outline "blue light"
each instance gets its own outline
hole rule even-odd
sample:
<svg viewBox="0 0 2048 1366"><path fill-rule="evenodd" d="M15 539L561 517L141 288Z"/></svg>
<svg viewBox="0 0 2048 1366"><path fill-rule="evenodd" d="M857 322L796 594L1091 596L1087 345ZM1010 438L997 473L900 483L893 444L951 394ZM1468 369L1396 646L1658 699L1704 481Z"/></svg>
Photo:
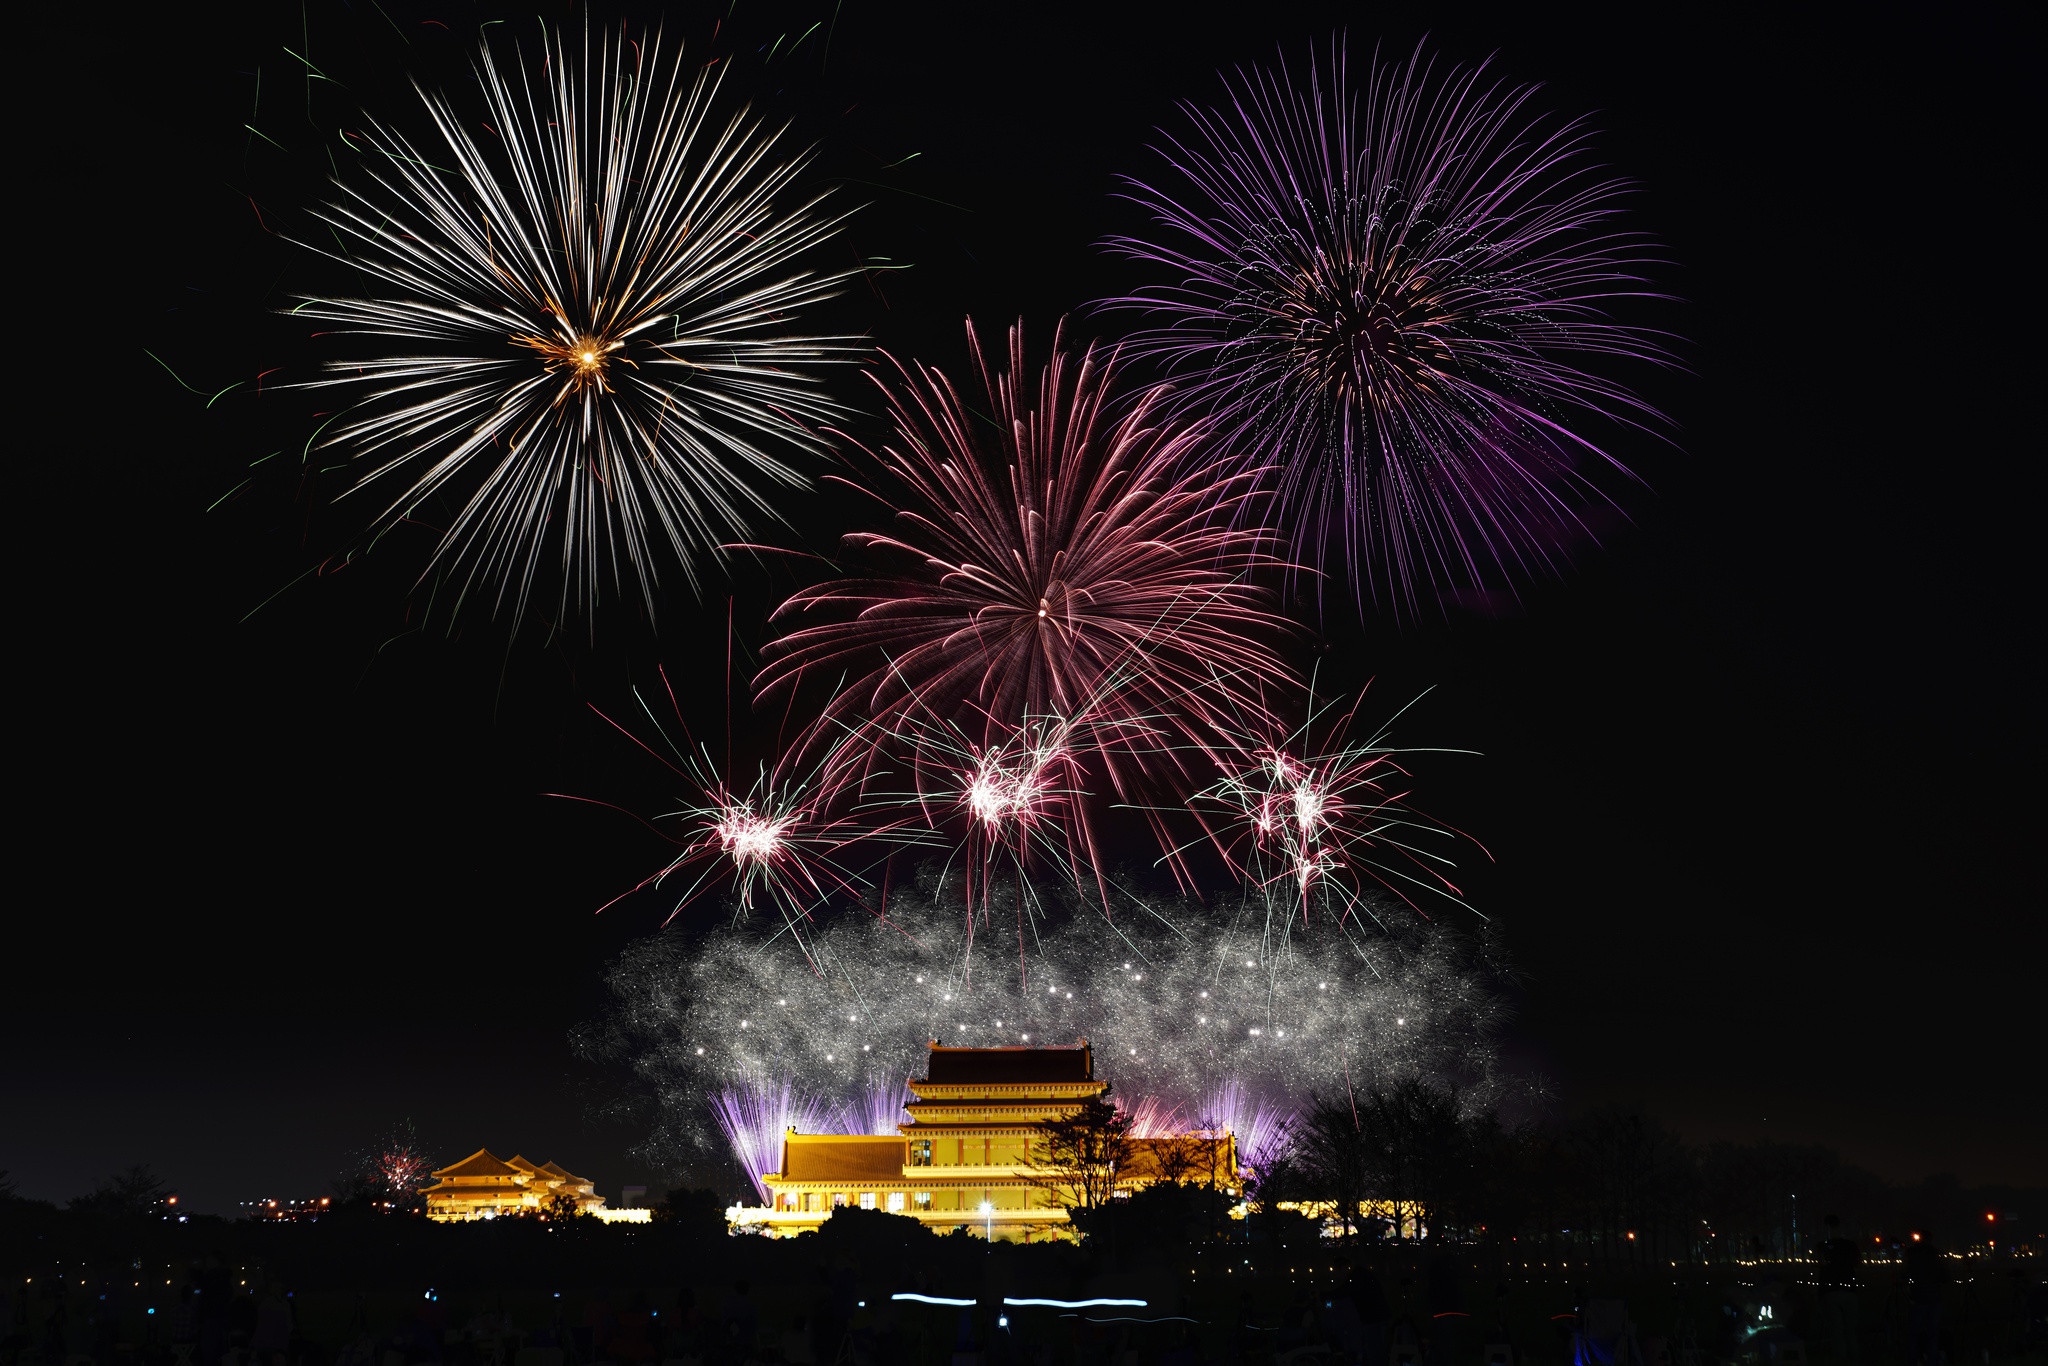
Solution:
<svg viewBox="0 0 2048 1366"><path fill-rule="evenodd" d="M1009 1306L1038 1306L1071 1309L1094 1307L1148 1307L1148 1301L1141 1299L1109 1298L1098 1298L1074 1301L1042 1298L1017 1298L1005 1297L1003 1303Z"/></svg>
<svg viewBox="0 0 2048 1366"><path fill-rule="evenodd" d="M908 1301L942 1306L961 1307L971 1307L979 1302L974 1299L963 1299L929 1296L908 1292L891 1294L892 1301Z"/></svg>

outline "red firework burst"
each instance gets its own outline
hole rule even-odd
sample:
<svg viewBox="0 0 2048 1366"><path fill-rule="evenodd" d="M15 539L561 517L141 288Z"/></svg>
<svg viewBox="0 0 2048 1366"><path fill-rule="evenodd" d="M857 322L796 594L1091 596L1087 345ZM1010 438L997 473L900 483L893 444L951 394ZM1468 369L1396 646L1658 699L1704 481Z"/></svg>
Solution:
<svg viewBox="0 0 2048 1366"><path fill-rule="evenodd" d="M864 577L837 579L796 593L773 616L785 633L770 644L756 686L759 697L794 692L807 678L847 679L812 723L798 749L821 748L858 729L863 743L845 746L836 784L861 786L905 723L949 725L986 750L1034 718L1083 716L1171 727L1178 743L1206 752L1214 718L1264 713L1266 696L1295 684L1273 644L1293 629L1248 576L1277 563L1256 513L1258 471L1224 474L1189 463L1190 433L1158 422L1160 390L1141 391L1113 412L1116 357L1091 347L1068 350L1062 325L1049 363L1032 380L1021 325L1010 330L1006 370L992 369L970 322L967 333L980 392L970 399L932 367L898 362L894 381L879 379L898 437L870 455L896 498L873 493L891 515L891 530L849 534L844 544L873 569ZM1164 743L1140 749L1113 723L1096 729L1096 754L1120 798L1140 775L1180 764Z"/></svg>

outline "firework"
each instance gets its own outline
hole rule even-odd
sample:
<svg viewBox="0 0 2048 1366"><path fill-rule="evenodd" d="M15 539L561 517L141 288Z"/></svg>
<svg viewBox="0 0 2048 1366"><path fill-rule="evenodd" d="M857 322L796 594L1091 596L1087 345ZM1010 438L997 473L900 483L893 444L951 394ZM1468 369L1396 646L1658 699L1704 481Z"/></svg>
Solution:
<svg viewBox="0 0 2048 1366"><path fill-rule="evenodd" d="M1188 1131L1190 1126L1184 1120L1181 1107L1149 1094L1122 1108L1128 1119L1130 1137L1139 1138L1175 1137Z"/></svg>
<svg viewBox="0 0 2048 1366"><path fill-rule="evenodd" d="M446 518L429 570L451 581L457 604L483 592L516 619L544 582L559 576L557 608L594 607L602 591L636 589L651 613L658 568L673 558L695 588L704 563L773 508L759 486L804 483L788 454L821 448L811 427L841 411L816 387L810 368L852 356L839 340L793 333L791 317L835 292L844 276L806 272L796 263L837 229L817 197L789 202L808 153L783 154L779 134L741 112L718 116L720 66L685 64L622 35L581 45L544 37L537 60L504 67L487 44L477 65L482 107L473 114L422 90L434 135L421 143L380 124L354 137L365 164L321 213L341 248L325 253L367 276L369 297L312 297L293 311L368 343L316 384L348 387L359 399L325 438L364 464L358 488L388 490L374 529Z"/></svg>
<svg viewBox="0 0 2048 1366"><path fill-rule="evenodd" d="M629 1064L655 1099L660 1119L647 1151L664 1156L713 1149L720 1139L702 1110L705 1092L738 1077L776 1076L845 1110L877 1078L921 1075L929 1039L964 1045L1069 1044L1085 1036L1117 1094L1198 1125L1231 1124L1268 1154L1274 1127L1310 1093L1416 1075L1455 1082L1471 1105L1491 1104L1507 1087L1491 1037L1503 1014L1495 946L1421 919L1392 901L1341 925L1324 920L1271 945L1243 910L1177 902L1133 905L1113 921L1090 911L1077 892L1043 892L1048 912L1029 923L1029 974L1002 970L1009 948L971 942L962 917L936 908L944 889L924 883L896 888L886 919L843 915L817 930L806 956L724 926L693 933L679 926L631 948L609 977L616 1006L592 1049Z"/></svg>
<svg viewBox="0 0 2048 1366"><path fill-rule="evenodd" d="M1606 499L1589 471L1627 472L1576 428L1581 417L1643 425L1658 416L1628 390L1580 366L1611 357L1663 362L1654 334L1610 321L1609 305L1646 296L1647 244L1612 225L1626 187L1590 162L1583 122L1550 123L1529 112L1535 88L1501 85L1480 68L1439 70L1418 51L1405 66L1375 64L1359 91L1336 47L1328 64L1311 61L1304 85L1286 70L1237 73L1223 109L1185 108L1193 129L1162 149L1173 177L1161 187L1129 181L1160 230L1152 238L1113 238L1112 249L1172 271L1176 282L1106 303L1147 312L1162 324L1133 338L1132 352L1164 361L1176 382L1173 411L1212 422L1207 452L1233 470L1276 464L1280 513L1304 560L1353 581L1360 593L1409 613L1425 590L1451 595L1551 566L1584 528L1583 509Z"/></svg>
<svg viewBox="0 0 2048 1366"><path fill-rule="evenodd" d="M790 1129L812 1133L820 1132L832 1109L820 1099L796 1089L787 1077L775 1080L759 1076L742 1077L720 1087L710 1097L711 1113L733 1152L764 1204L769 1197L761 1175L781 1168L783 1135Z"/></svg>
<svg viewBox="0 0 2048 1366"><path fill-rule="evenodd" d="M1204 1100L1200 1111L1203 1130L1228 1131L1235 1135L1240 1163L1256 1172L1263 1171L1288 1147L1296 1119L1295 1111L1282 1104L1250 1095L1240 1081L1233 1079L1221 1083Z"/></svg>
<svg viewBox="0 0 2048 1366"><path fill-rule="evenodd" d="M691 742L664 670L663 685L680 737L675 737L636 687L633 694L669 753L660 752L614 720L605 720L691 785L695 795L687 804L658 818L653 828L678 850L661 868L607 903L607 907L643 889L679 882L670 920L710 890L725 890L739 920L764 903L776 910L785 932L801 947L811 915L835 896L861 903L867 894L864 872L851 865L852 851L861 845L886 850L930 841L930 835L903 818L879 823L827 812L815 771L793 776L780 765L760 767L744 791L723 775L704 745Z"/></svg>
<svg viewBox="0 0 2048 1366"><path fill-rule="evenodd" d="M1291 629L1244 576L1273 562L1264 533L1232 524L1256 520L1255 470L1222 476L1185 468L1191 436L1160 424L1156 393L1140 393L1114 418L1116 360L1092 347L1069 350L1062 328L1036 384L1025 360L1022 326L1010 329L1006 370L993 370L970 323L967 331L979 392L968 398L935 369L898 363L896 383L880 382L898 431L896 441L871 454L884 483L896 488L892 531L850 535L845 545L875 568L869 576L837 579L796 594L774 614L785 633L769 645L755 686L762 696L796 691L808 677L837 686L808 733L810 745L833 739L856 719L872 721L871 740L843 781L865 783L905 725L950 725L984 751L1038 718L1173 718L1199 746L1202 720L1211 710L1257 708L1263 689L1286 689L1290 674L1270 643ZM1119 795L1148 771L1172 762L1163 746L1136 754L1124 734L1098 728L1092 749Z"/></svg>
<svg viewBox="0 0 2048 1366"><path fill-rule="evenodd" d="M836 1118L834 1131L856 1135L895 1135L905 1121L904 1098L906 1089L902 1080L871 1074L866 1081L842 1107Z"/></svg>
<svg viewBox="0 0 2048 1366"><path fill-rule="evenodd" d="M1254 719L1255 729L1232 729L1233 742L1223 749L1223 777L1188 800L1220 852L1268 909L1266 935L1283 937L1319 907L1340 919L1370 905L1381 889L1414 907L1419 897L1465 906L1448 875L1453 866L1445 849L1456 836L1411 808L1400 756L1413 751L1391 748L1384 730L1359 743L1345 739L1356 718L1356 706L1339 714L1327 704L1318 710L1311 696L1307 721L1290 733L1279 734L1270 712Z"/></svg>
<svg viewBox="0 0 2048 1366"><path fill-rule="evenodd" d="M435 1162L421 1142L412 1121L408 1119L392 1126L379 1140L355 1155L352 1167L336 1184L345 1199L365 1199L382 1210L419 1208L420 1190L430 1183Z"/></svg>
<svg viewBox="0 0 2048 1366"><path fill-rule="evenodd" d="M1060 871L1067 886L1092 881L1100 906L1110 905L1109 880L1102 870L1084 757L1115 745L1132 745L1157 729L1143 719L1027 717L1021 726L1001 727L987 717L971 732L956 723L913 712L890 738L907 759L910 790L874 792L867 807L919 812L932 838L951 839L962 872L970 948L975 914L986 924L991 913L990 894L1000 882L1015 892L1020 972L1028 972L1025 920L1041 912L1032 874L1048 869Z"/></svg>

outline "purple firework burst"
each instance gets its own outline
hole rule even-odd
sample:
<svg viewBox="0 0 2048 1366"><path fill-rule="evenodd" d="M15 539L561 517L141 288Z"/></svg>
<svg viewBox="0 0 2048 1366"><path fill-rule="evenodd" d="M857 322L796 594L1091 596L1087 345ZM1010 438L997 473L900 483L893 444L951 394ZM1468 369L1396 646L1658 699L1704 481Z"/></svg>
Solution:
<svg viewBox="0 0 2048 1366"><path fill-rule="evenodd" d="M1404 66L1374 62L1362 91L1351 84L1339 44L1327 64L1311 60L1304 84L1284 70L1238 71L1222 109L1183 106L1194 127L1162 148L1177 182L1171 190L1134 181L1132 198L1154 212L1157 239L1112 238L1110 248L1171 270L1178 280L1103 305L1144 310L1161 324L1134 337L1130 350L1165 362L1182 412L1213 418L1207 451L1230 468L1276 467L1280 512L1301 558L1394 610L1411 615L1422 596L1482 592L1535 570L1554 570L1569 545L1586 534L1586 509L1611 502L1595 477L1628 471L1573 426L1588 416L1648 426L1660 416L1621 385L1581 367L1597 357L1669 362L1654 333L1611 320L1609 304L1652 294L1642 271L1655 260L1646 239L1613 226L1626 185L1589 161L1584 122L1549 122L1528 110L1536 88L1493 82L1482 67L1438 69L1419 49Z"/></svg>
<svg viewBox="0 0 2048 1366"><path fill-rule="evenodd" d="M820 1133L831 1120L833 1108L825 1098L799 1090L788 1078L746 1075L718 1089L710 1098L714 1118L763 1203L769 1199L762 1175L780 1169L784 1134L791 1129L804 1133Z"/></svg>
<svg viewBox="0 0 2048 1366"><path fill-rule="evenodd" d="M1208 1129L1231 1131L1236 1137L1240 1164L1263 1173L1271 1162L1286 1152L1296 1120L1295 1113L1283 1106L1250 1094L1240 1081L1233 1079L1222 1083L1206 1099L1207 1111L1204 1123Z"/></svg>

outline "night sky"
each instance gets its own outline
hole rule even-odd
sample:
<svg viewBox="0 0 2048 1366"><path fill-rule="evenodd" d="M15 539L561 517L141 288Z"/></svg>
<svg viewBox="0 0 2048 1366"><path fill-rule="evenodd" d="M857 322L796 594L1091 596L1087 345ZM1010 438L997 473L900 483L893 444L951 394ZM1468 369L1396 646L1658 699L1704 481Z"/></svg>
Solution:
<svg viewBox="0 0 2048 1366"><path fill-rule="evenodd" d="M1647 483L1572 573L1498 609L1400 627L1332 606L1313 645L1326 686L1371 686L1375 717L1433 686L1398 738L1483 752L1419 768L1426 804L1492 850L1465 885L1526 970L1509 1050L1551 1082L1558 1117L1595 1103L1638 1102L1693 1137L1823 1142L1892 1179L2048 1184L2041 1008L2039 581L2025 528L2040 433L2019 414L2036 384L2035 151L2019 146L2041 70L2036 30L2019 8L1866 9L1842 23L1767 9L1689 11L1238 6L1195 24L1186 6L956 7L740 4L629 13L735 65L727 85L822 145L816 174L865 204L840 252L910 264L839 301L833 321L902 353L958 366L963 315L996 329L1022 314L1043 341L1057 317L1133 283L1099 239L1135 224L1114 177L1157 167L1146 143L1178 99L1216 96L1215 70L1349 31L1354 53L1405 52L1427 31L1440 54L1546 84L1546 109L1593 113L1603 159L1643 184L1630 221L1668 244L1671 304L1639 318L1682 334L1682 372L1627 375L1673 419L1672 442L1622 434L1615 448ZM666 847L621 815L544 796L573 792L656 813L676 794L662 771L598 719L667 664L707 732L719 732L729 612L741 669L791 571L743 564L699 606L676 589L657 632L626 610L555 638L422 624L412 586L428 542L400 537L343 572L303 578L362 523L298 463L320 403L280 388L326 354L279 310L297 291L339 286L332 268L291 244L352 108L413 119L408 80L459 85L481 20L533 25L531 10L313 2L218 18L48 6L24 49L15 127L15 284L16 880L1 985L0 1160L30 1196L63 1200L127 1163L148 1162L201 1210L324 1192L351 1152L408 1115L444 1159L488 1145L618 1184L642 1179L632 1126L594 1117L610 1083L570 1055L567 1031L601 1007L604 961L663 917L658 898L592 911L657 865ZM829 547L841 510L794 498L788 544ZM733 707L741 752L761 739L741 687Z"/></svg>

